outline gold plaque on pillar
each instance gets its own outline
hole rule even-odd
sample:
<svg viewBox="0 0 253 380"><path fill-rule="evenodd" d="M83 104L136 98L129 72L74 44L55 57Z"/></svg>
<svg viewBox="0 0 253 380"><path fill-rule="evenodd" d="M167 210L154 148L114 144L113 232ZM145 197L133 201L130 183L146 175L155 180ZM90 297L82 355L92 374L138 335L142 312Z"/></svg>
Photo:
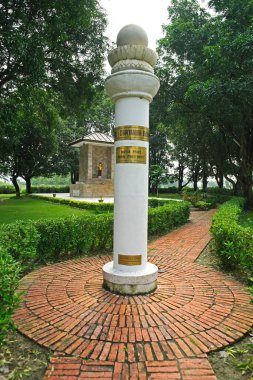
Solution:
<svg viewBox="0 0 253 380"><path fill-rule="evenodd" d="M115 128L115 133L114 131L115 137L115 141L124 140L137 140L149 142L149 128L141 126L120 126Z"/></svg>
<svg viewBox="0 0 253 380"><path fill-rule="evenodd" d="M118 264L123 265L133 266L136 265L141 265L142 257L141 255L125 255L119 254L118 257Z"/></svg>
<svg viewBox="0 0 253 380"><path fill-rule="evenodd" d="M116 148L116 163L129 163L146 164L147 160L147 150L145 147L131 146L122 146Z"/></svg>

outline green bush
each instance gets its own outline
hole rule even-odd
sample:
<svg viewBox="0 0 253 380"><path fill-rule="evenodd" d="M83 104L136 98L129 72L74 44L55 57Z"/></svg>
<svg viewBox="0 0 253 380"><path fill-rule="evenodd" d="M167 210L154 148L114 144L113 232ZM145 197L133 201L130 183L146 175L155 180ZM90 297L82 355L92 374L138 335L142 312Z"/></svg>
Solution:
<svg viewBox="0 0 253 380"><path fill-rule="evenodd" d="M179 189L177 187L173 186L165 188L159 188L159 193L162 194L168 193L172 194L179 193Z"/></svg>
<svg viewBox="0 0 253 380"><path fill-rule="evenodd" d="M231 199L231 195L217 194L207 194L206 200L207 202L212 204L212 207L216 207L219 204L221 204Z"/></svg>
<svg viewBox="0 0 253 380"><path fill-rule="evenodd" d="M243 227L238 224L238 219L243 209L245 201L243 198L235 197L223 204L213 218L211 229L211 233L213 237L216 251L220 257L223 265L229 269L234 269L241 266L248 274L253 274L253 236L252 229Z"/></svg>
<svg viewBox="0 0 253 380"><path fill-rule="evenodd" d="M69 186L67 185L59 186L45 185L41 185L39 186L32 186L32 192L35 193L69 193Z"/></svg>
<svg viewBox="0 0 253 380"><path fill-rule="evenodd" d="M209 204L208 208L214 208L219 204L221 204L229 200L231 197L230 195L216 194L210 194L199 190L195 191L192 191L188 189L184 189L182 192L182 198L186 201L191 202L194 207L201 208L198 206L199 202L206 202Z"/></svg>
<svg viewBox="0 0 253 380"><path fill-rule="evenodd" d="M158 207L163 206L166 204L171 202L171 199L165 199L153 198L149 198L148 203L150 208L154 208Z"/></svg>
<svg viewBox="0 0 253 380"><path fill-rule="evenodd" d="M0 182L0 194L15 194L15 190L14 186L4 182Z"/></svg>
<svg viewBox="0 0 253 380"><path fill-rule="evenodd" d="M7 251L13 258L15 260L19 262L26 267L33 262L37 255L37 249L40 237L40 236L33 222L18 221L18 222L12 224L6 225L1 225L0 234L0 245L7 250Z"/></svg>
<svg viewBox="0 0 253 380"><path fill-rule="evenodd" d="M189 202L194 205L198 202L206 198L205 194L204 196L200 191L189 191L188 189L184 189L182 192L182 196L183 200Z"/></svg>
<svg viewBox="0 0 253 380"><path fill-rule="evenodd" d="M15 309L19 305L21 295L15 292L18 286L20 270L21 270L19 263L16 262L6 250L0 247L0 346L4 341L5 336L8 330L13 327L13 323L11 317Z"/></svg>
<svg viewBox="0 0 253 380"><path fill-rule="evenodd" d="M37 257L42 260L46 259L57 260L64 256L64 257L76 255L86 252L91 252L99 250L112 249L113 223L113 214L105 214L107 215L87 216L70 216L72 217L43 221L45 220L35 221L34 225L40 236L37 252Z"/></svg>
<svg viewBox="0 0 253 380"><path fill-rule="evenodd" d="M113 212L114 207L114 203L109 203L89 202L62 198L55 196L57 197L41 196L37 196L31 195L30 197L34 198L35 199L40 199L56 203L64 204L69 206L87 210L91 210L96 212L100 214L106 212ZM170 199L149 198L148 203L149 203L149 207L153 208L162 206L171 201Z"/></svg>
<svg viewBox="0 0 253 380"><path fill-rule="evenodd" d="M76 200L57 197L47 196L30 195L30 198L31 197L35 199L40 199L56 203L64 204L69 206L87 210L92 210L100 214L104 212L113 212L114 207L113 203L106 203L92 202L88 202Z"/></svg>
<svg viewBox="0 0 253 380"><path fill-rule="evenodd" d="M187 222L189 217L190 209L190 205L188 202L184 202L170 201L163 206L149 209L148 222L148 232L149 236L161 234L169 231L174 228Z"/></svg>
<svg viewBox="0 0 253 380"><path fill-rule="evenodd" d="M84 215L72 216L65 218L43 220L24 222L17 222L13 224L1 226L0 233L0 239L1 243L12 256L15 259L19 261L24 265L29 266L35 261L58 260L64 257L72 257L76 255L80 255L85 252L112 250L113 234L113 216L112 211L98 215ZM158 200L163 206L149 209L149 219L148 224L149 232L149 236L161 234L168 231L177 226L186 222L189 215L189 204L185 202L181 202L164 200ZM94 204L98 207L106 206L109 204ZM82 202L73 201L79 203L79 207ZM84 206L90 205L88 202ZM114 206L110 203L110 207Z"/></svg>
<svg viewBox="0 0 253 380"><path fill-rule="evenodd" d="M225 195L230 196L228 195L232 196L233 195L233 191L232 189L224 188L214 187L211 187L207 188L207 193L211 194L220 195Z"/></svg>
<svg viewBox="0 0 253 380"><path fill-rule="evenodd" d="M199 209L205 211L203 210L207 210L211 208L212 204L208 202L203 201L199 201L195 203L194 206Z"/></svg>

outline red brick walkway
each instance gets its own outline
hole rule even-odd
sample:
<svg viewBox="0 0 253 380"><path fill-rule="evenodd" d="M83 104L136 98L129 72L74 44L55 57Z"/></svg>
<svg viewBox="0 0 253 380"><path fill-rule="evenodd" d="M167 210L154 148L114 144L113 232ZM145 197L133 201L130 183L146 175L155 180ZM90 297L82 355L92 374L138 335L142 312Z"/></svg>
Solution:
<svg viewBox="0 0 253 380"><path fill-rule="evenodd" d="M31 273L22 280L21 290L25 291L25 300L21 308L16 312L15 319L20 331L43 346L49 347L54 353L43 380L110 379L130 380L159 379L201 380L215 380L216 378L207 358L207 353L225 346L243 336L253 324L253 307L249 303L249 296L241 284L227 276L212 269L193 262L199 255L210 239L209 230L212 212L193 212L191 222L150 244L150 255L149 260L159 267L158 288L153 294L142 296L118 296L102 289L102 265L112 259L108 256L79 259L52 265Z"/></svg>

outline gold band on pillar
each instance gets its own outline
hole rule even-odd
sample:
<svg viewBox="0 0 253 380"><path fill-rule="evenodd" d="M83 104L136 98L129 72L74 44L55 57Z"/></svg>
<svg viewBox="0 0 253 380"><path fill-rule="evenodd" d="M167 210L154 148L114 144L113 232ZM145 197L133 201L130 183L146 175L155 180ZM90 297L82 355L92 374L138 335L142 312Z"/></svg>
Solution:
<svg viewBox="0 0 253 380"><path fill-rule="evenodd" d="M137 140L149 142L149 128L141 126L134 126L128 125L130 126L121 126L117 127L114 129L115 141L124 140Z"/></svg>
<svg viewBox="0 0 253 380"><path fill-rule="evenodd" d="M133 266L136 265L141 265L142 259L142 255L125 255L119 254L118 257L118 264L123 265Z"/></svg>
<svg viewBox="0 0 253 380"><path fill-rule="evenodd" d="M123 163L129 163L146 164L147 162L147 150L145 147L133 146L122 146L116 148L116 164Z"/></svg>

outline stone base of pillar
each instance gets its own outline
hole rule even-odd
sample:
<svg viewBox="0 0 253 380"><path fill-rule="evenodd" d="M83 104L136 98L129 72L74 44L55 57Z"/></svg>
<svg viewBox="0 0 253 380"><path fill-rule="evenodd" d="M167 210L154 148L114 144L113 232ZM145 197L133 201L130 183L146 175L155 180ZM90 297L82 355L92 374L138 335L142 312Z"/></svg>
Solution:
<svg viewBox="0 0 253 380"><path fill-rule="evenodd" d="M157 286L157 279L158 269L156 265L149 263L147 263L145 268L139 271L125 272L117 270L113 267L113 262L109 262L103 266L103 279L104 277L103 286L104 288L116 294L129 295L147 294L155 290Z"/></svg>

